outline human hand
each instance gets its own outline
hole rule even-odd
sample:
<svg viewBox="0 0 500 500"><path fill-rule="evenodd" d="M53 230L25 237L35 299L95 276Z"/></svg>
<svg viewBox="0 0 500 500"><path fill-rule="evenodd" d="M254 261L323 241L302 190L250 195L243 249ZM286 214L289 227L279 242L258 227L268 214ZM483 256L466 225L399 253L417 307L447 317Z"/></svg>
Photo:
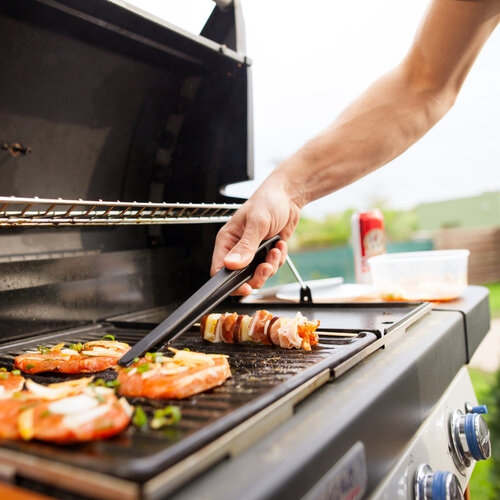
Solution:
<svg viewBox="0 0 500 500"><path fill-rule="evenodd" d="M267 180L221 229L217 236L212 260L211 275L213 275L223 266L233 270L243 268L251 262L261 241L277 234L282 238L268 253L264 262L258 265L252 278L233 293L239 295L247 295L251 293L253 288L261 288L266 280L273 275L286 259L287 251L286 241L290 238L300 218L300 208L285 191L280 184L271 180Z"/></svg>

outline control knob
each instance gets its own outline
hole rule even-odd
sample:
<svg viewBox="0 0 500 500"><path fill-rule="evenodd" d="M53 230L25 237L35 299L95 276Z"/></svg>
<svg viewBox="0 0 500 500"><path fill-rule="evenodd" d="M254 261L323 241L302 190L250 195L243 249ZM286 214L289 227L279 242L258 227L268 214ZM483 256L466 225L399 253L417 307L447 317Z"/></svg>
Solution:
<svg viewBox="0 0 500 500"><path fill-rule="evenodd" d="M450 416L449 427L449 433L451 449L451 454L458 469L462 472L470 465L472 460L480 461L488 459L491 455L491 447L490 434L486 423L480 413L487 413L486 406L473 406L470 404L465 404L467 414L458 409L452 412Z"/></svg>
<svg viewBox="0 0 500 500"><path fill-rule="evenodd" d="M446 471L439 471L433 472L430 466L426 464L422 464L417 467L415 478L415 500L464 500L464 496L458 479L452 472Z"/></svg>

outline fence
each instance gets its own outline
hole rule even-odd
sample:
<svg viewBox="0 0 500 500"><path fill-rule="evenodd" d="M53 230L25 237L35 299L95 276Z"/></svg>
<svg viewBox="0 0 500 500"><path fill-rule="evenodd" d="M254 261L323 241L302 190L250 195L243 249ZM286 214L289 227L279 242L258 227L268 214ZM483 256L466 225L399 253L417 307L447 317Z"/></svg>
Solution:
<svg viewBox="0 0 500 500"><path fill-rule="evenodd" d="M469 263L469 283L474 284L492 283L500 281L500 228L496 227L486 227L484 228L446 228L435 232L433 240L435 249L450 249L465 248L470 250Z"/></svg>

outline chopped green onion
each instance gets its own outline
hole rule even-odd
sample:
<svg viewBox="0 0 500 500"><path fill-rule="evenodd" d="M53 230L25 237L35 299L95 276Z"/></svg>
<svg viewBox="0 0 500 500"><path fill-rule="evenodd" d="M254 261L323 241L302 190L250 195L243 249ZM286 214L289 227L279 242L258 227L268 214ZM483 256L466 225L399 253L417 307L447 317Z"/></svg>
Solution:
<svg viewBox="0 0 500 500"><path fill-rule="evenodd" d="M40 413L40 417L46 417L52 414L51 413L48 409Z"/></svg>
<svg viewBox="0 0 500 500"><path fill-rule="evenodd" d="M149 352L145 354L145 358L149 361L156 363L162 363L163 361L163 353L159 352Z"/></svg>
<svg viewBox="0 0 500 500"><path fill-rule="evenodd" d="M3 367L1 367L0 370L0 372L7 372L7 368Z"/></svg>
<svg viewBox="0 0 500 500"><path fill-rule="evenodd" d="M120 386L119 380L115 379L106 382L106 387L113 388L119 388Z"/></svg>
<svg viewBox="0 0 500 500"><path fill-rule="evenodd" d="M79 343L74 344L70 344L69 347L69 348L74 350L78 352L81 352L83 349L83 344L79 342Z"/></svg>
<svg viewBox="0 0 500 500"><path fill-rule="evenodd" d="M137 367L137 371L138 373L142 373L146 372L150 370L150 366L149 363L143 363Z"/></svg>
<svg viewBox="0 0 500 500"><path fill-rule="evenodd" d="M151 422L150 427L154 429L159 429L165 426L169 426L174 424L178 422L181 418L181 412L179 406L168 406L166 407L155 411Z"/></svg>
<svg viewBox="0 0 500 500"><path fill-rule="evenodd" d="M13 370L11 373L16 376L21 375L21 371L19 370Z"/></svg>
<svg viewBox="0 0 500 500"><path fill-rule="evenodd" d="M106 385L106 381L104 379L100 378L96 380L95 381L93 384L95 386L99 386L104 387Z"/></svg>
<svg viewBox="0 0 500 500"><path fill-rule="evenodd" d="M182 350L186 351L190 351L190 348L186 347Z"/></svg>
<svg viewBox="0 0 500 500"><path fill-rule="evenodd" d="M112 335L109 334L104 336L100 339L102 340L106 340L115 341L115 337Z"/></svg>
<svg viewBox="0 0 500 500"><path fill-rule="evenodd" d="M0 373L0 379L2 380L6 380L8 377L8 373Z"/></svg>
<svg viewBox="0 0 500 500"><path fill-rule="evenodd" d="M140 359L139 357L135 357L133 360L133 364L134 364L138 363Z"/></svg>
<svg viewBox="0 0 500 500"><path fill-rule="evenodd" d="M37 348L39 352L44 353L49 352L50 350L50 348L43 346L38 346Z"/></svg>
<svg viewBox="0 0 500 500"><path fill-rule="evenodd" d="M30 369L35 368L35 365L34 365L30 363L31 364L26 365L26 370L32 370Z"/></svg>
<svg viewBox="0 0 500 500"><path fill-rule="evenodd" d="M141 406L137 406L133 417L132 420L133 424L137 427L142 427L146 425L147 425L148 421L147 417L144 411Z"/></svg>

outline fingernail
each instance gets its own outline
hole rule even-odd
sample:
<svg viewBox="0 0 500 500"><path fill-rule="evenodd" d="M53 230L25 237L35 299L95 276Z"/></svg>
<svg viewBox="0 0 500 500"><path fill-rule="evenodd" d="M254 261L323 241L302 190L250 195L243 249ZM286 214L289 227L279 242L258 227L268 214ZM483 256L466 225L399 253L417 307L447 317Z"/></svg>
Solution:
<svg viewBox="0 0 500 500"><path fill-rule="evenodd" d="M238 253L232 253L228 255L225 260L233 263L236 264L240 263L242 259L241 260L241 255Z"/></svg>

